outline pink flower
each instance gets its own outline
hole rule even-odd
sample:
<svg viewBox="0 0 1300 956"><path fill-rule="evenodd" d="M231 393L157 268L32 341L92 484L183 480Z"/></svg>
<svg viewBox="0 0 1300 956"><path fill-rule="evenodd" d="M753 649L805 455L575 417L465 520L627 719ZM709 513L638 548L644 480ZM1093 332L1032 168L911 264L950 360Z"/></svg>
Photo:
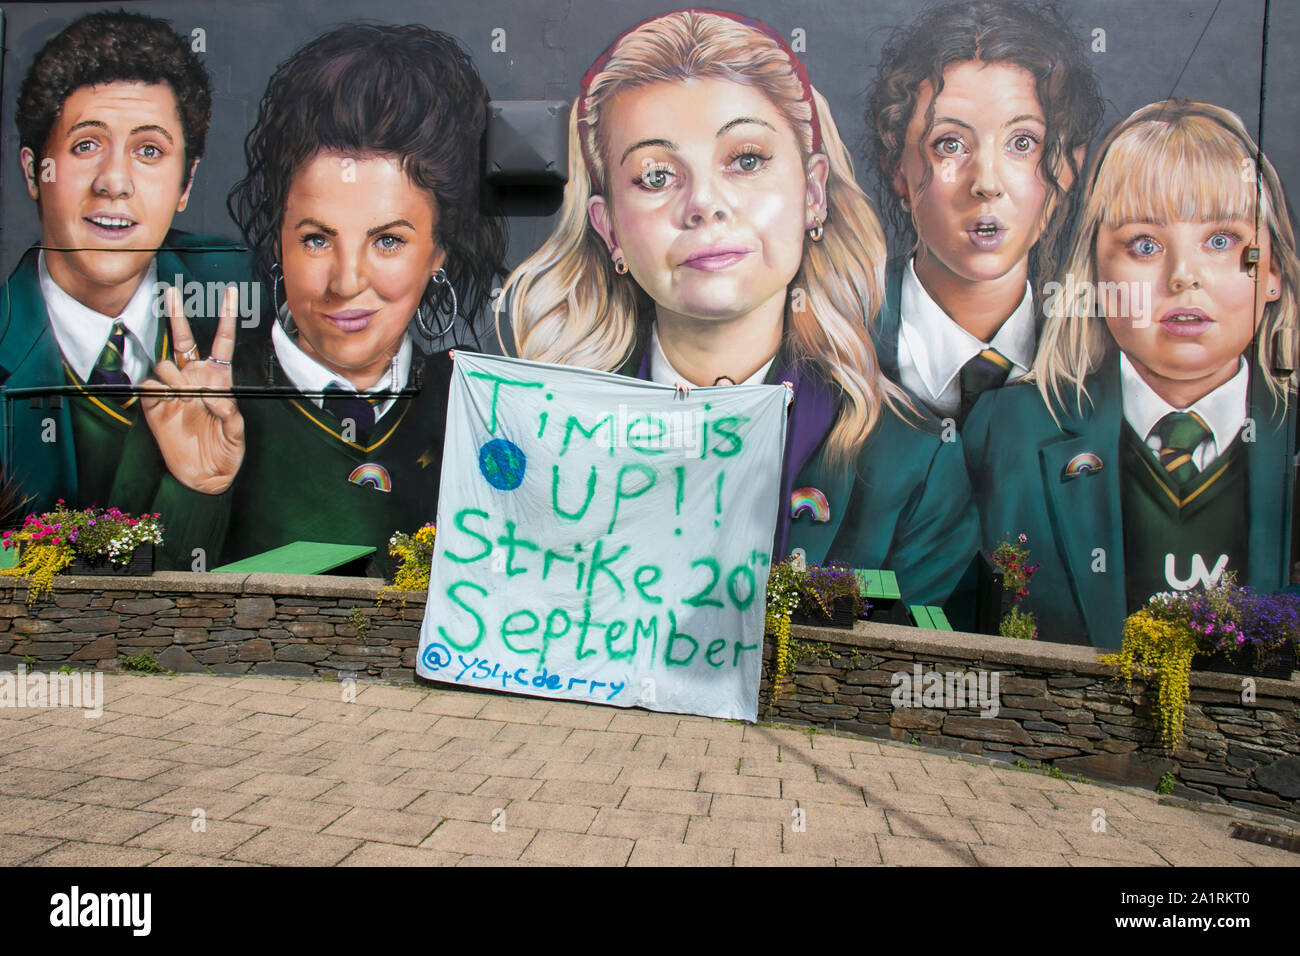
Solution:
<svg viewBox="0 0 1300 956"><path fill-rule="evenodd" d="M1022 532L1019 536L1019 542L1023 543L1027 542L1027 536Z"/></svg>

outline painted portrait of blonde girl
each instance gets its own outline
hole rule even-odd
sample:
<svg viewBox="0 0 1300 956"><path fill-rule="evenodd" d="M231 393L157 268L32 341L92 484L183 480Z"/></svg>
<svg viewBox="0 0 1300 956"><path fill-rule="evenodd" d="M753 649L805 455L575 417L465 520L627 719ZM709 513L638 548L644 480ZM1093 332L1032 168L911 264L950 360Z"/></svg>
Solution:
<svg viewBox="0 0 1300 956"><path fill-rule="evenodd" d="M804 66L772 27L739 15L685 9L648 20L621 35L587 72L571 114L569 179L557 227L542 247L513 272L499 301L498 324L521 358L613 371L668 385L788 383L793 389L774 554L779 558L800 547L810 562L840 559L856 567L893 569L907 601L941 605L976 552L976 524L959 442L941 442L938 427L913 411L901 391L882 376L867 328L882 302L885 249L880 223L859 186L826 102L812 86Z"/></svg>
<svg viewBox="0 0 1300 956"><path fill-rule="evenodd" d="M1210 584L1228 570L1263 593L1287 585L1291 542L1297 307L1300 270L1283 191L1276 173L1233 112L1190 100L1165 100L1139 109L1107 134L1090 174L1080 222L1063 273L1046 301L1048 320L1031 385L1008 388L980 400L963 434L987 545L1005 526L1024 530L1039 546L1032 608L1054 639L1119 647L1123 618L1156 594Z"/></svg>

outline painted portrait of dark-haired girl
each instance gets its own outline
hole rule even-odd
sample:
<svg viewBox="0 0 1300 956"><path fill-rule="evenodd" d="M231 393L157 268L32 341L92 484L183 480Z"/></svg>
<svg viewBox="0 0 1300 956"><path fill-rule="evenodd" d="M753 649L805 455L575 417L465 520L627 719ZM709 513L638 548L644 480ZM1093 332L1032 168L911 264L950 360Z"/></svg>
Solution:
<svg viewBox="0 0 1300 956"><path fill-rule="evenodd" d="M1065 16L1050 3L987 0L931 7L895 34L885 48L868 99L867 126L871 133L871 153L882 183L881 201L904 245L892 256L884 304L876 323L877 347L885 375L902 385L916 402L960 427L982 393L1023 379L1034 363L1043 314L1036 291L1051 277L1088 144L1100 124L1104 106L1085 46Z"/></svg>
<svg viewBox="0 0 1300 956"><path fill-rule="evenodd" d="M210 462L211 473L190 484L196 499L180 547L215 547L223 564L299 541L375 546L372 571L383 570L390 535L435 519L451 360L431 345L453 343L490 294L492 276L503 271L506 235L503 222L479 214L479 142L486 119L487 90L466 53L455 39L424 27L350 24L310 41L273 74L246 144L247 174L232 190L228 207L255 253L275 314L269 338L241 343L230 371L236 390L239 427L231 427L226 410L197 398L174 397L162 403L172 414L153 431L166 460Z"/></svg>

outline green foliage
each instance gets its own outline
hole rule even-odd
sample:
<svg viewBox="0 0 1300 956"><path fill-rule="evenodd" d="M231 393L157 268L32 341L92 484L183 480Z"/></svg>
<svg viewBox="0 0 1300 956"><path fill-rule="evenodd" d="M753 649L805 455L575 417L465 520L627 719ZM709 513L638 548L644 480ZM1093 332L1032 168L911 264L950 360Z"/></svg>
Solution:
<svg viewBox="0 0 1300 956"><path fill-rule="evenodd" d="M393 578L393 583L382 588L376 603L382 605L384 598L391 592L405 592L409 591L428 592L436 532L433 523L427 523L414 533L397 532L392 535L389 542L389 555L400 562ZM401 603L403 609L407 600L403 597Z"/></svg>
<svg viewBox="0 0 1300 956"><path fill-rule="evenodd" d="M1121 647L1118 653L1101 655L1098 662L1116 667L1130 687L1135 674L1157 685L1157 702L1152 712L1162 743L1171 752L1182 743L1185 720L1185 706L1190 696L1190 677L1191 663L1197 649L1197 639L1186 617L1176 607L1167 611L1159 603L1152 603L1128 617L1125 622Z"/></svg>
<svg viewBox="0 0 1300 956"><path fill-rule="evenodd" d="M1021 546L1027 542L1027 536L1023 533L1017 536L1019 544L1004 539L989 556L992 561L1003 573L1003 588L1015 593L1017 602L1028 593L1028 585L1039 565L1029 565L1028 560L1030 553L1029 549Z"/></svg>
<svg viewBox="0 0 1300 956"><path fill-rule="evenodd" d="M1176 783L1176 774L1172 771L1167 771L1161 778L1155 789L1158 794L1168 794L1172 792Z"/></svg>
<svg viewBox="0 0 1300 956"><path fill-rule="evenodd" d="M1041 565L1028 563L1030 552L1028 548L1023 546L1028 540L1026 535L1022 533L1017 536L1017 544L1005 538L988 557L1003 573L1003 589L1014 594L1014 604L999 623L999 636L1028 640L1036 639L1038 635L1035 618L1032 613L1021 611L1019 604L1028 593L1028 584Z"/></svg>
<svg viewBox="0 0 1300 956"><path fill-rule="evenodd" d="M146 651L135 657L121 657L120 666L124 670L148 674L159 673L165 670L151 653Z"/></svg>
<svg viewBox="0 0 1300 956"><path fill-rule="evenodd" d="M1037 638L1038 634L1035 617L1031 612L1022 611L1019 605L1013 605L999 623L999 634L1004 637L1032 640Z"/></svg>
<svg viewBox="0 0 1300 956"><path fill-rule="evenodd" d="M362 610L358 607L352 607L349 619L349 625L356 631L357 635L362 641L366 640L370 623Z"/></svg>
<svg viewBox="0 0 1300 956"><path fill-rule="evenodd" d="M797 669L799 665L806 661L830 656L831 652L830 646L825 643L797 641L791 641L790 652L792 670Z"/></svg>
<svg viewBox="0 0 1300 956"><path fill-rule="evenodd" d="M791 560L787 559L771 567L767 584L765 618L765 633L775 640L775 666L769 700L769 711L783 691L796 665L792 648L790 616L799 603L798 584L802 572L796 568Z"/></svg>

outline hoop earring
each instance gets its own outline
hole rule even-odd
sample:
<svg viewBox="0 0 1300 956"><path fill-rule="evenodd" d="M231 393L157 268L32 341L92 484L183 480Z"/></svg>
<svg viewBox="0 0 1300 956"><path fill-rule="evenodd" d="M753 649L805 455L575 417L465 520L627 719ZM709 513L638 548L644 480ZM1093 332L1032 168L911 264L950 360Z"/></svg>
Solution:
<svg viewBox="0 0 1300 956"><path fill-rule="evenodd" d="M452 308L450 320L443 329L434 331L432 320L426 318L423 312L422 305L418 307L415 319L417 328L424 337L432 340L443 337L453 328L458 317L458 300L454 288L444 270L440 268L432 277L434 284L438 286L446 285L447 289L452 297Z"/></svg>
<svg viewBox="0 0 1300 956"><path fill-rule="evenodd" d="M628 267L625 260L622 256L620 256L614 259L615 272L619 275L626 275L628 272Z"/></svg>
<svg viewBox="0 0 1300 956"><path fill-rule="evenodd" d="M282 329L288 334L292 335L296 333L296 324L291 315L285 307L283 320L281 317L281 308L277 291L283 280L281 265L277 262L271 267L273 304L275 311L276 321L280 322Z"/></svg>
<svg viewBox="0 0 1300 956"><path fill-rule="evenodd" d="M820 242L823 237L823 227L822 223L819 219L813 228L808 231L808 236L811 241L816 242Z"/></svg>

